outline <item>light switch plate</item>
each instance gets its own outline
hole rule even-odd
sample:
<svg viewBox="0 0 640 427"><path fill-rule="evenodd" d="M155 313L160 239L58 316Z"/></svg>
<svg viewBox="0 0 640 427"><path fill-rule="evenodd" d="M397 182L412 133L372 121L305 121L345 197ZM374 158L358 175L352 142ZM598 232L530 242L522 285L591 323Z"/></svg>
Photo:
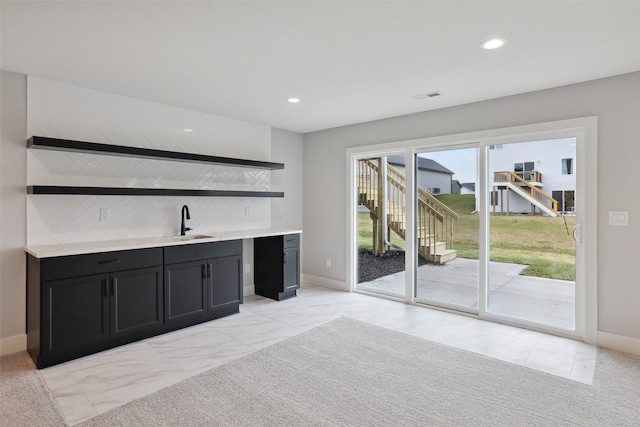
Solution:
<svg viewBox="0 0 640 427"><path fill-rule="evenodd" d="M628 211L609 211L609 225L612 226L628 226Z"/></svg>

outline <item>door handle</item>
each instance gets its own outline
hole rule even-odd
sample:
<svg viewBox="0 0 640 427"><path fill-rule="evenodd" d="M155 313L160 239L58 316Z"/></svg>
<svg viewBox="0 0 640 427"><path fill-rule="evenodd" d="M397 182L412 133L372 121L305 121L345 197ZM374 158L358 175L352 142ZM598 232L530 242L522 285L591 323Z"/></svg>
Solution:
<svg viewBox="0 0 640 427"><path fill-rule="evenodd" d="M119 263L122 261L119 259L110 259L112 260L107 260L99 261L98 264L110 264Z"/></svg>
<svg viewBox="0 0 640 427"><path fill-rule="evenodd" d="M576 243L581 245L582 243L582 225L577 223L573 229L573 238Z"/></svg>

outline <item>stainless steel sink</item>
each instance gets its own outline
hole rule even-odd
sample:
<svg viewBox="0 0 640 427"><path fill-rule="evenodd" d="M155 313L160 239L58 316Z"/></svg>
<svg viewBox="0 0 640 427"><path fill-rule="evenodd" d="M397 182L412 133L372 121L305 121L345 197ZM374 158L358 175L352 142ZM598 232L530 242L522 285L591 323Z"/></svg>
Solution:
<svg viewBox="0 0 640 427"><path fill-rule="evenodd" d="M211 235L186 235L184 236L175 236L174 239L177 240L182 241L186 241L202 239L209 239L215 237Z"/></svg>

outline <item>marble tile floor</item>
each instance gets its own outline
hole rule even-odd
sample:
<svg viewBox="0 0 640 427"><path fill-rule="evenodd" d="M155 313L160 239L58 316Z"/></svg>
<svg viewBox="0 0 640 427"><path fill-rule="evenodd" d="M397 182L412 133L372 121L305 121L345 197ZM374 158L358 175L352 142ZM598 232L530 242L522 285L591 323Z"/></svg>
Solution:
<svg viewBox="0 0 640 427"><path fill-rule="evenodd" d="M42 375L70 426L190 377L288 338L342 316L349 317L437 342L588 384L592 383L595 367L596 347L576 341L417 306L361 294L342 292L311 285L303 285L296 298L278 302L257 296L247 296L238 314L113 349L41 370Z"/></svg>

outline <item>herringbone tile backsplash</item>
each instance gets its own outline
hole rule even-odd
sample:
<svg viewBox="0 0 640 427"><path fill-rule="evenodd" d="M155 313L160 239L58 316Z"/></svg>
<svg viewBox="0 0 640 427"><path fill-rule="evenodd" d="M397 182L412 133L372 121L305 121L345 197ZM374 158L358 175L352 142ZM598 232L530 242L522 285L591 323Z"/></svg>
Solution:
<svg viewBox="0 0 640 427"><path fill-rule="evenodd" d="M269 127L40 79L28 77L28 136L43 136L120 145L125 145L266 161L270 160L271 131ZM29 245L65 243L178 234L180 223L180 207L187 203L191 212L190 226L198 233L270 227L271 200L266 198L120 196L89 196L29 195L27 202L27 241ZM29 185L96 186L108 187L173 188L269 191L271 171L225 166L31 149L27 151L27 181ZM109 209L109 222L100 222L100 209Z"/></svg>

